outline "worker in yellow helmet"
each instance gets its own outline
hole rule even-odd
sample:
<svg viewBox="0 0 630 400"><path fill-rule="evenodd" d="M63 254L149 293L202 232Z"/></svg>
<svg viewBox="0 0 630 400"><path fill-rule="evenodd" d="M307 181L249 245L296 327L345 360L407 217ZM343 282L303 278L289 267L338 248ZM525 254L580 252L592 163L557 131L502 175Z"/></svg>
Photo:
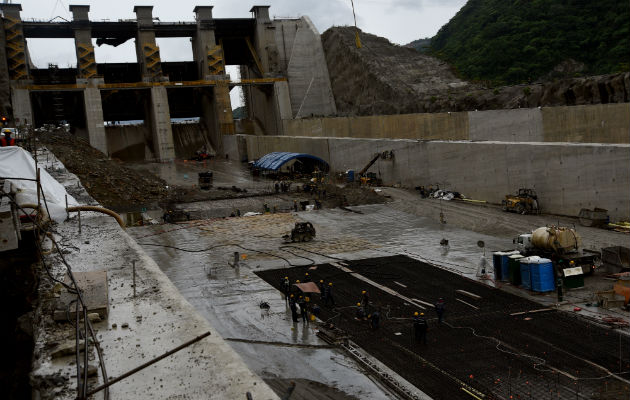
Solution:
<svg viewBox="0 0 630 400"><path fill-rule="evenodd" d="M415 342L419 344L420 343L427 344L426 337L428 326L426 319L424 317L424 313L419 313L415 311L413 319L413 326L414 332Z"/></svg>
<svg viewBox="0 0 630 400"><path fill-rule="evenodd" d="M290 291L291 286L290 283L288 276L285 276L283 280L281 282L281 289L285 296L285 302L287 302L289 297Z"/></svg>
<svg viewBox="0 0 630 400"><path fill-rule="evenodd" d="M325 301L324 305L328 307L329 303L333 306L337 305L336 304L333 295L333 284L334 283L330 282L329 283L325 290Z"/></svg>
<svg viewBox="0 0 630 400"><path fill-rule="evenodd" d="M304 282L310 282L311 280L308 272L306 272L305 275Z"/></svg>
<svg viewBox="0 0 630 400"><path fill-rule="evenodd" d="M326 287L324 281L325 280L320 280L318 285L320 292L320 301L323 303L325 303L326 296L325 295L325 291Z"/></svg>
<svg viewBox="0 0 630 400"><path fill-rule="evenodd" d="M356 310L355 319L360 320L364 320L366 316L364 308L362 307L361 303L356 303Z"/></svg>

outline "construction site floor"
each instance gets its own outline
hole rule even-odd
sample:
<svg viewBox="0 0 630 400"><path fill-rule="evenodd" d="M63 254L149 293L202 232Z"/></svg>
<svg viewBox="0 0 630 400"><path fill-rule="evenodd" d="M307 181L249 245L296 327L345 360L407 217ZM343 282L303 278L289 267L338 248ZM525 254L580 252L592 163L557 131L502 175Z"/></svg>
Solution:
<svg viewBox="0 0 630 400"><path fill-rule="evenodd" d="M338 319L347 321L350 334L366 329L366 334L357 336L362 347L434 398L471 398L462 388L492 397L508 399L511 392L526 398L593 398L627 398L627 338L618 330L585 323L585 311L573 312L571 301L584 305L584 294L591 290L592 278L601 283L601 274L587 278L587 288L569 291L565 296L570 302L557 307L570 313L556 311L556 293L537 294L490 280L476 282L479 262L484 253L476 244L484 240L486 259L494 251L513 247L511 237L491 230L486 235L482 224L466 230L465 222L480 212L483 220L506 219L511 230L528 229L528 216L503 213L493 208L455 204L443 205L449 223L443 225L432 215L423 216L418 209L439 207L439 202L426 199L405 200L414 194L397 189L383 189L391 198L389 203L353 207L349 210L329 209L310 212L268 214L250 217L212 219L179 224L132 228L130 233L162 269L184 296L230 343L253 370L267 380L309 379L357 398L388 398L388 391L368 378L366 372L346 356L315 337L316 325L311 323L293 323L283 295L275 289L283 272L273 270L290 268L291 277L303 268L345 260L353 268L366 268L374 284L390 286L399 292L409 290L408 295L432 304L438 295L446 297L448 303L447 324L438 327L430 320L429 346L418 349L409 341L410 313L418 309L385 292L378 301L382 306L391 305L390 315L404 320L389 319L378 339L387 345L374 345L374 337L364 326L351 320L354 310L341 311ZM347 273L338 271L336 300L343 306L355 304L361 290L368 288L374 301L381 296L375 286L365 284ZM280 239L300 220L313 222L318 236L312 242L287 244ZM583 229L585 243L622 244L628 236L614 232ZM452 291L461 288L482 296L481 305L470 299L458 297L474 307L454 300ZM627 312L594 309L592 319L612 314L628 321ZM516 318L508 314L550 307L555 310ZM237 269L230 265L235 251L246 256ZM354 264L350 260L383 260L377 265L372 265ZM603 368L617 371L622 366L620 378L607 377ZM256 275L274 274L268 284ZM445 237L451 245L446 249L438 243ZM397 267L387 260L391 256L402 263ZM317 266L320 271L335 271L331 266ZM270 304L269 312L260 308L261 301ZM322 320L338 314L325 310ZM484 338L475 336L471 329L458 327L471 327Z"/></svg>

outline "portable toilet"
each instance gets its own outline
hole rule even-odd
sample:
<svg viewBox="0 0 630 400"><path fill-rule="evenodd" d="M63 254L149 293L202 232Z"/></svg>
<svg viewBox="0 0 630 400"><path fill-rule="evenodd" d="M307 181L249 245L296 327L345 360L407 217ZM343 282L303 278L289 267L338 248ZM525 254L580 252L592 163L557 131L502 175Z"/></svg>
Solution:
<svg viewBox="0 0 630 400"><path fill-rule="evenodd" d="M495 280L503 280L502 269L502 265L504 252L499 251L493 253L493 264L494 276Z"/></svg>
<svg viewBox="0 0 630 400"><path fill-rule="evenodd" d="M543 258L541 258L534 263L530 264L532 290L536 292L547 292L555 290L555 280L553 264L551 260Z"/></svg>
<svg viewBox="0 0 630 400"><path fill-rule="evenodd" d="M531 264L536 263L541 258L537 256L532 256L530 257L524 257L519 260L520 264L520 268L521 284L524 289L530 290L532 289L531 276Z"/></svg>
<svg viewBox="0 0 630 400"><path fill-rule="evenodd" d="M350 182L354 182L355 174L354 170L347 170L346 172L347 182L352 183Z"/></svg>
<svg viewBox="0 0 630 400"><path fill-rule="evenodd" d="M518 287L521 283L520 264L520 260L524 257L519 254L513 254L508 257L509 282Z"/></svg>

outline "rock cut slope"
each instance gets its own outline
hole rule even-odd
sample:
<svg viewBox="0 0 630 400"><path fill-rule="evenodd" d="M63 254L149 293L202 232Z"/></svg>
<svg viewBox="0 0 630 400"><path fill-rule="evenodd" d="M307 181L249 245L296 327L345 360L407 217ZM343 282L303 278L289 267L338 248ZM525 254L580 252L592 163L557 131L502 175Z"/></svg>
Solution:
<svg viewBox="0 0 630 400"><path fill-rule="evenodd" d="M355 27L333 27L324 32L322 39L338 115L373 115L522 108L533 107L615 103L628 102L630 91L630 72L568 79L558 79L553 81L487 88L480 84L468 82L458 78L448 64L434 57L420 53L413 49L392 44L387 39L360 32L362 47L358 49L355 44Z"/></svg>
<svg viewBox="0 0 630 400"><path fill-rule="evenodd" d="M362 32L360 34L362 48L357 48L355 44L355 27L334 27L323 33L322 39L338 113L343 114L368 115L373 114L390 114L424 112L431 108L431 99L442 93L459 92L477 87L456 77L447 64L433 57L422 54L413 49L394 45L384 38Z"/></svg>

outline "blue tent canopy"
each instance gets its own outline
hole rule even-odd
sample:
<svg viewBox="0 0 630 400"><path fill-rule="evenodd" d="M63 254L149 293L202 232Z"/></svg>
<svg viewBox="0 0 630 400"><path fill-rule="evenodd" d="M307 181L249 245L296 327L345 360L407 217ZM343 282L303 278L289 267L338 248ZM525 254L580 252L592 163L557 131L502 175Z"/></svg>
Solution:
<svg viewBox="0 0 630 400"><path fill-rule="evenodd" d="M256 168L268 170L277 170L283 165L289 161L294 159L298 159L313 160L317 163L320 163L325 166L325 169L328 169L328 164L323 159L309 154L303 153L281 152L273 152L265 155L259 159L254 163L254 167Z"/></svg>

